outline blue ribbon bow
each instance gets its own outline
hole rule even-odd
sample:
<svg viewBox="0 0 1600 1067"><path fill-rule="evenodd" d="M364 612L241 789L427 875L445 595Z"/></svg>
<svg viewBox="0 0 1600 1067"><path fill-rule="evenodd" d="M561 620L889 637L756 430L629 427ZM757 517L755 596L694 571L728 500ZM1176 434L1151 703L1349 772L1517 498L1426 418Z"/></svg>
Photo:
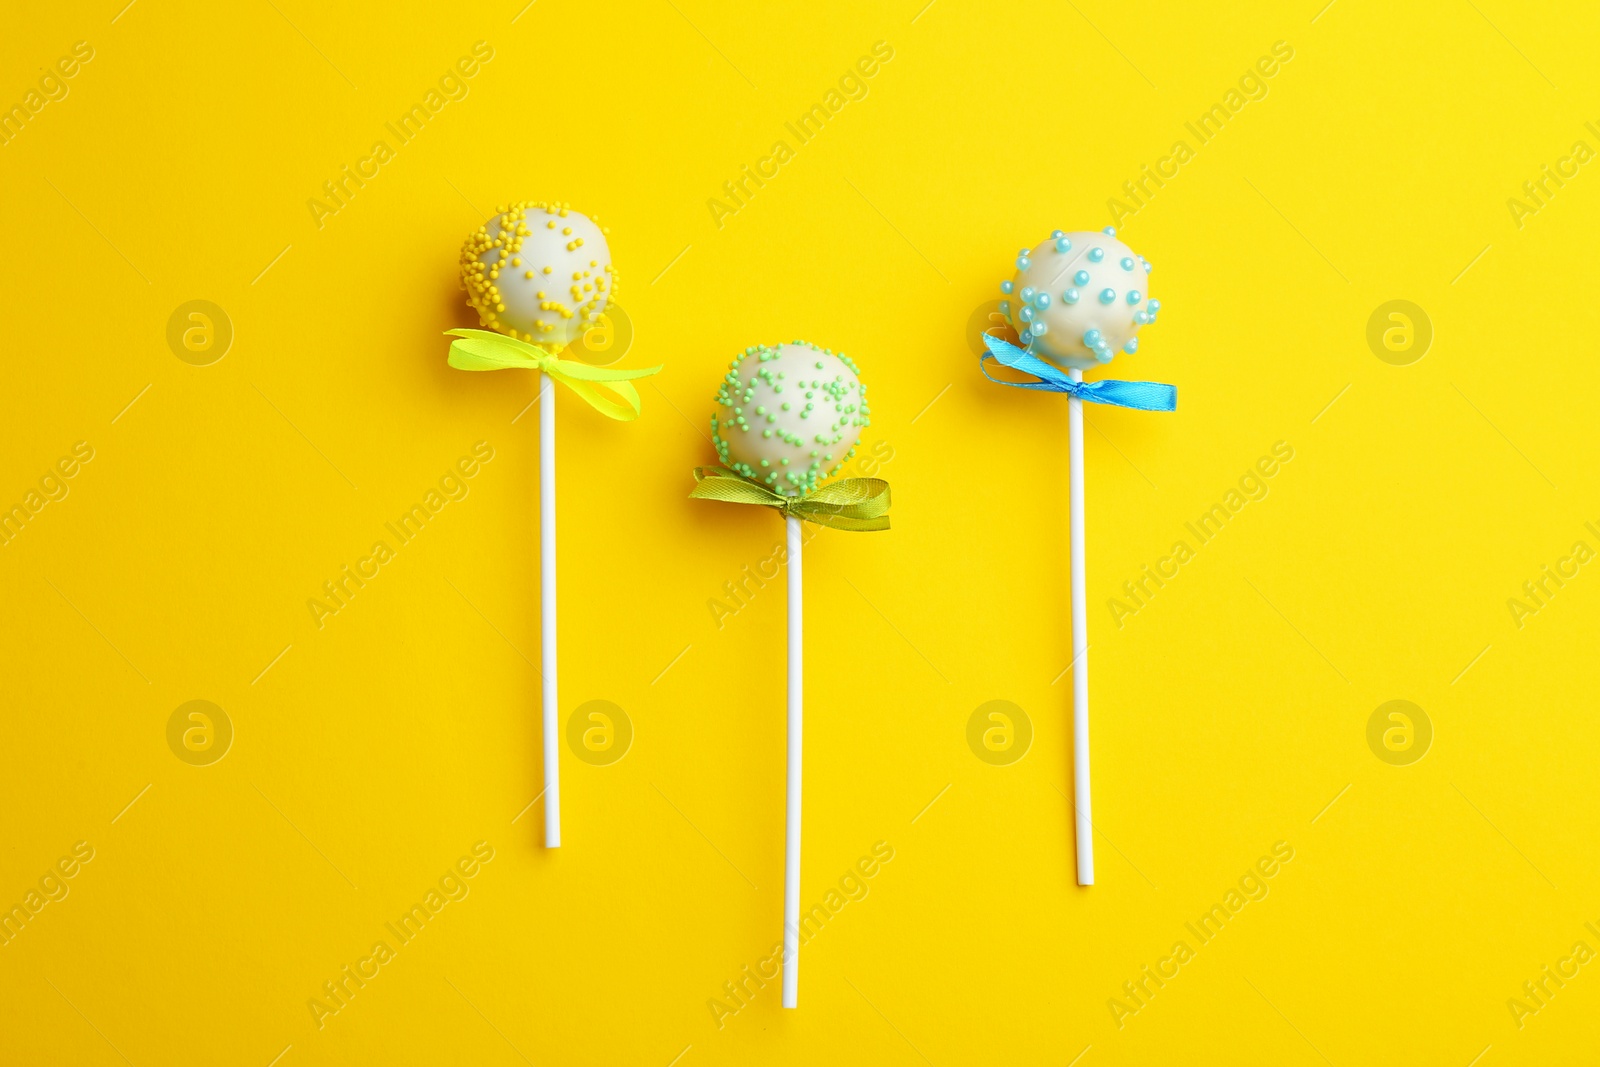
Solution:
<svg viewBox="0 0 1600 1067"><path fill-rule="evenodd" d="M980 368L990 380L1006 386L1063 393L1083 401L1149 411L1173 411L1176 407L1176 387L1164 383L1109 380L1077 382L1055 366L1002 339L986 333L983 338L990 355L980 357ZM1036 380L1020 382L1004 380L991 375L985 363L991 358L1008 367L1034 376Z"/></svg>

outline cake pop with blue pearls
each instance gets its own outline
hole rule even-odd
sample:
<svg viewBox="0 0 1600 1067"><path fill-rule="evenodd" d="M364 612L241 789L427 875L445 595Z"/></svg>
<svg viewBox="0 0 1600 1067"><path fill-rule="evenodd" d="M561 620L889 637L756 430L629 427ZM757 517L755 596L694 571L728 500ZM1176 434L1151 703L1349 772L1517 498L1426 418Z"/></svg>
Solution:
<svg viewBox="0 0 1600 1067"><path fill-rule="evenodd" d="M1149 297L1150 263L1116 238L1113 228L1098 233L1056 231L1037 247L1019 251L1014 278L1002 282L1002 311L1029 352L1079 370L1110 362L1117 351L1136 352L1139 327L1155 322L1161 303Z"/></svg>

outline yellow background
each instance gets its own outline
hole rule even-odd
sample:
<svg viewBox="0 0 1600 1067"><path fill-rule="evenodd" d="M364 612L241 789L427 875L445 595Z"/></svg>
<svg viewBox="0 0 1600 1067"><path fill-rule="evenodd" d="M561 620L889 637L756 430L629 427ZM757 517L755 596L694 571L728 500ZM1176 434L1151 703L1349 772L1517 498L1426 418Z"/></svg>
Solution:
<svg viewBox="0 0 1600 1067"><path fill-rule="evenodd" d="M80 839L96 855L0 954L0 1061L22 1064L668 1063L1443 1064L1581 1063L1600 1036L1600 966L1590 963L1519 1029L1506 1003L1600 924L1594 652L1600 585L1592 563L1518 629L1506 603L1600 521L1595 459L1592 264L1600 180L1589 163L1519 228L1505 203L1600 120L1593 12L1574 2L1530 14L1500 0L1212 5L893 3L763 6L686 0L328 6L291 0L105 2L13 11L0 44L0 101L14 102L79 39L96 55L0 154L6 366L0 406L0 503L10 508L79 440L95 456L0 554L5 658L0 904L16 903ZM718 627L707 603L782 536L771 514L685 499L719 374L738 348L799 336L860 360L895 494L892 533L821 533L807 548L808 694L803 898L809 907L880 840L895 856L803 951L800 1010L783 1013L773 984L719 1029L707 1004L779 937L782 878L784 595L776 584ZM532 376L449 371L441 330L475 323L455 285L456 248L499 199L562 198L606 221L637 337L627 365L663 364L637 424L615 424L559 396L562 720L590 699L623 707L637 735L621 762L592 767L564 749L565 847L540 848L536 425ZM985 383L963 333L1016 254L1055 227L1100 229L1111 197L1182 137L1196 155L1120 232L1153 263L1163 318L1112 371L1180 386L1176 415L1092 408L1087 443L1097 886L1072 884L1064 402ZM480 440L496 450L470 487L320 630L305 605ZM479 840L496 849L469 888L319 1030L307 1004ZM305 204L482 39L496 54L425 130L319 230ZM1280 440L1295 459L1119 630L1105 605ZM220 763L188 766L166 744L168 717L193 698L224 708L237 734ZM192 367L166 345L168 316L194 298L225 308L236 337L219 363ZM1367 747L1367 719L1391 698L1424 708L1436 736L1421 762L1391 767ZM1435 330L1425 358L1393 367L1367 347L1368 316L1393 298L1420 304ZM1033 747L1008 767L980 762L965 741L973 709L1000 698L1026 710ZM1185 932L1280 840L1296 855L1209 946ZM1203 148L1185 130L1280 40L1295 57ZM895 54L809 145L784 131L880 40ZM796 157L719 229L706 202L782 138ZM1106 1003L1183 938L1197 956L1120 1029Z"/></svg>

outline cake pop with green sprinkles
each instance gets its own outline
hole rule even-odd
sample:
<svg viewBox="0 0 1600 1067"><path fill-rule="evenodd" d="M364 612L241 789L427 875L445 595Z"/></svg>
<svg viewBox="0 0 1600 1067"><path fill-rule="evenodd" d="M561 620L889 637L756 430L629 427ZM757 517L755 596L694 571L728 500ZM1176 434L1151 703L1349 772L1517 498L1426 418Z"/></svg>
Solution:
<svg viewBox="0 0 1600 1067"><path fill-rule="evenodd" d="M870 411L857 365L845 355L799 340L774 346L751 346L732 361L715 397L720 409L711 416L712 439L723 466L786 497L806 496L853 455L862 430L870 424Z"/></svg>
<svg viewBox="0 0 1600 1067"><path fill-rule="evenodd" d="M783 555L788 601L784 881L782 1003L786 1009L797 1006L800 905L801 752L804 697L803 572L804 523L850 532L889 531L890 486L881 478L845 477L822 483L853 455L862 430L870 424L870 414L858 367L847 356L801 340L776 345L748 347L731 361L718 387L710 426L720 465L696 467L690 497L771 509L783 517L785 532ZM755 678L745 688L760 690Z"/></svg>

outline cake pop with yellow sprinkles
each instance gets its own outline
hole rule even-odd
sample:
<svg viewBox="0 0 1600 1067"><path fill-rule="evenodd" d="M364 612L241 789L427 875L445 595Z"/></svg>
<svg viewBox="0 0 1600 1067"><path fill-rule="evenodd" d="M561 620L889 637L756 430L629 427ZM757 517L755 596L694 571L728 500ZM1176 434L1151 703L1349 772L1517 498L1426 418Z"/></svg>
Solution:
<svg viewBox="0 0 1600 1067"><path fill-rule="evenodd" d="M484 329L451 328L448 366L465 371L530 370L539 374L539 581L541 644L541 715L544 767L545 845L553 849L561 844L557 662L555 430L557 384L604 417L625 422L639 418L642 403L633 381L657 373L661 367L628 368L612 365L627 353L626 343L601 367L587 360L593 336L593 327L606 325L617 289L605 227L562 202L520 201L505 205L468 236L459 254L460 282ZM586 479L579 487L591 491L595 483Z"/></svg>
<svg viewBox="0 0 1600 1067"><path fill-rule="evenodd" d="M469 235L460 253L461 283L483 326L515 338L559 350L584 333L615 297L617 277L611 263L606 227L563 202L519 201L498 208L495 215Z"/></svg>

